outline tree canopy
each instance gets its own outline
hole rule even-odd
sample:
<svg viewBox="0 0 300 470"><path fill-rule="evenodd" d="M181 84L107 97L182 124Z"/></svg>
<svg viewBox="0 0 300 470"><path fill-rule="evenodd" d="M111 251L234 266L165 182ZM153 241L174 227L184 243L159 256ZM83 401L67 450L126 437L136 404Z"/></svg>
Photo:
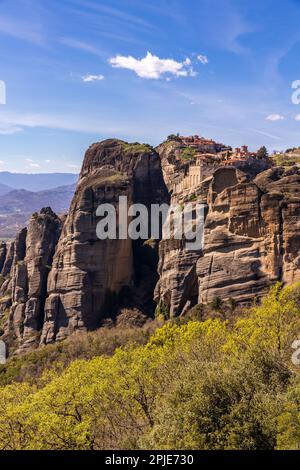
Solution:
<svg viewBox="0 0 300 470"><path fill-rule="evenodd" d="M277 283L260 305L255 305L233 324L219 319L169 321L155 331L145 345L130 343L119 348L110 356L102 354L89 359L74 360L68 366L56 360L35 382L14 382L0 388L0 449L48 449L52 450L117 449L226 449L300 449L300 389L299 370L291 361L291 343L300 336L300 306L299 285L284 288Z"/></svg>

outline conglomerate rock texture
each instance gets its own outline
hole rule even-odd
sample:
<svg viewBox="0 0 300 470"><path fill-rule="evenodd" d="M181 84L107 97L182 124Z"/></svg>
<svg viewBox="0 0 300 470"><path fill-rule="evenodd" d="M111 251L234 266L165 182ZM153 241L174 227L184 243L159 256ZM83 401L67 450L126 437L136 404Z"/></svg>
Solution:
<svg viewBox="0 0 300 470"><path fill-rule="evenodd" d="M37 344L39 340L39 333L44 322L44 308L47 295L47 281L55 250L61 231L61 221L50 208L45 208L38 214L34 214L29 223L28 227L20 231L13 245L14 246L12 264L9 277L2 286L5 290L7 300L10 301L11 306L5 331L5 335L15 340L24 349ZM10 305L4 302L4 309Z"/></svg>
<svg viewBox="0 0 300 470"><path fill-rule="evenodd" d="M15 352L61 340L79 330L93 330L112 320L121 325L125 321L140 323L153 316L157 303L164 303L172 317L184 314L189 308L199 303L207 304L218 298L226 300L231 298L242 304L249 303L263 295L271 284L277 281L291 283L300 279L300 170L297 166L289 168L272 167L263 172L265 164L257 163L254 169L221 166L197 186L180 192L174 190L176 179L187 171L187 162L180 158L180 145L176 142L163 144L156 149L144 144L131 144L113 138L91 146L86 153L75 194L68 215L59 217L49 208L43 209L40 214L34 214L27 229L22 229L14 242L0 242L0 335ZM197 251L187 251L185 241L172 239L152 240L149 233L149 240L114 239L100 240L97 235L97 224L101 220L96 209L103 204L110 204L118 210L120 196L126 196L129 207L133 203L143 204L150 208L151 204L173 203L181 206L187 203L204 205L204 245ZM117 216L117 234L121 227Z"/></svg>
<svg viewBox="0 0 300 470"><path fill-rule="evenodd" d="M118 140L109 140L91 146L86 153L75 195L57 248L48 282L48 296L45 308L45 320L41 341L46 343L63 338L78 329L92 330L100 326L104 318L116 315L118 307L128 304L140 307L145 313L153 314L153 290L157 277L155 260L157 255L146 254L149 247L129 239L99 240L95 231L98 219L96 215L97 207L102 204L111 204L116 207L120 196L127 196L128 204L141 203L150 208L151 204L169 200L163 180L159 155L149 146L134 144L130 145Z"/></svg>
<svg viewBox="0 0 300 470"><path fill-rule="evenodd" d="M263 295L269 286L276 281L291 283L300 279L300 217L300 169L296 167L287 169L275 167L258 174L255 178L235 168L221 168L214 173L213 177L204 181L193 195L193 200L206 206L206 215L204 229L204 248L198 252L189 252L175 240L161 241L159 270L160 278L156 290L156 300L161 299L169 307L171 316L180 315L185 309L198 303L208 304L218 297L224 300L232 298L241 303L248 303ZM173 199L182 201L182 195L174 194ZM186 202L191 195L187 192L184 198Z"/></svg>

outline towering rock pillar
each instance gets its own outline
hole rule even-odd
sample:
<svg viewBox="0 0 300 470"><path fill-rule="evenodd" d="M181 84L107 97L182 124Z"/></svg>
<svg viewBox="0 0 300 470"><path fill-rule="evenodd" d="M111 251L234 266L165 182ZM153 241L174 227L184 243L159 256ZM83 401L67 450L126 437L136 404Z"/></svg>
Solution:
<svg viewBox="0 0 300 470"><path fill-rule="evenodd" d="M168 194L164 184L159 156L150 146L126 143L118 140L108 140L91 146L86 153L76 191L56 252L48 284L48 297L45 308L45 320L41 342L47 343L62 339L78 329L92 330L100 326L104 318L111 316L122 295L126 290L128 297L134 297L138 289L136 265L143 265L143 251L131 239L99 240L96 233L97 224L100 219L96 215L98 206L107 203L117 207L120 196L127 196L129 205L134 202L146 204L159 203L167 200ZM135 263L136 252L140 258L139 263ZM138 281L142 282L143 273L139 273ZM154 288L156 278L152 283Z"/></svg>
<svg viewBox="0 0 300 470"><path fill-rule="evenodd" d="M47 280L51 267L55 248L58 241L61 230L61 221L50 208L45 208L38 214L34 214L31 219L27 228L20 231L14 244L14 253L13 262L10 274L11 278L9 288L11 289L12 305L6 330L6 334L10 339L18 342L15 346L20 347L24 349L32 346L38 344L41 330L44 320L44 306L47 293Z"/></svg>

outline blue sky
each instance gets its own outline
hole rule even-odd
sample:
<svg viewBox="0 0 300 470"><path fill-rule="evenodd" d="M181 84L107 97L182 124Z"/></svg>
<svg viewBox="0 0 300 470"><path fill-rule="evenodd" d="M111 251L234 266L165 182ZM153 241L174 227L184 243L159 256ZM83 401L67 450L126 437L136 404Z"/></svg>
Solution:
<svg viewBox="0 0 300 470"><path fill-rule="evenodd" d="M169 134L175 132L204 135L233 146L247 144L254 149L264 144L271 150L300 145L300 106L292 103L292 83L300 78L300 0L184 0L93 0L0 0L0 79L6 83L6 104L0 104L0 170L29 172L78 171L86 148L93 142L112 137L157 144Z"/></svg>

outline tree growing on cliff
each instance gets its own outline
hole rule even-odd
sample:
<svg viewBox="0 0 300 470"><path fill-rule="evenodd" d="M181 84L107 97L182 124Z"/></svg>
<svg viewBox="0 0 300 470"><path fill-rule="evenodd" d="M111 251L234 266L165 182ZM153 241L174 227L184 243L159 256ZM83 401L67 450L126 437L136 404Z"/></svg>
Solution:
<svg viewBox="0 0 300 470"><path fill-rule="evenodd" d="M220 312L222 308L223 304L223 302L221 298L219 297L215 297L212 302L211 305L212 309L218 312Z"/></svg>
<svg viewBox="0 0 300 470"><path fill-rule="evenodd" d="M179 142L181 141L179 133L175 134L170 134L167 138L168 141L179 141Z"/></svg>
<svg viewBox="0 0 300 470"><path fill-rule="evenodd" d="M267 148L264 146L263 146L258 150L257 155L257 159L261 160L266 159L270 158L269 157L269 154Z"/></svg>

